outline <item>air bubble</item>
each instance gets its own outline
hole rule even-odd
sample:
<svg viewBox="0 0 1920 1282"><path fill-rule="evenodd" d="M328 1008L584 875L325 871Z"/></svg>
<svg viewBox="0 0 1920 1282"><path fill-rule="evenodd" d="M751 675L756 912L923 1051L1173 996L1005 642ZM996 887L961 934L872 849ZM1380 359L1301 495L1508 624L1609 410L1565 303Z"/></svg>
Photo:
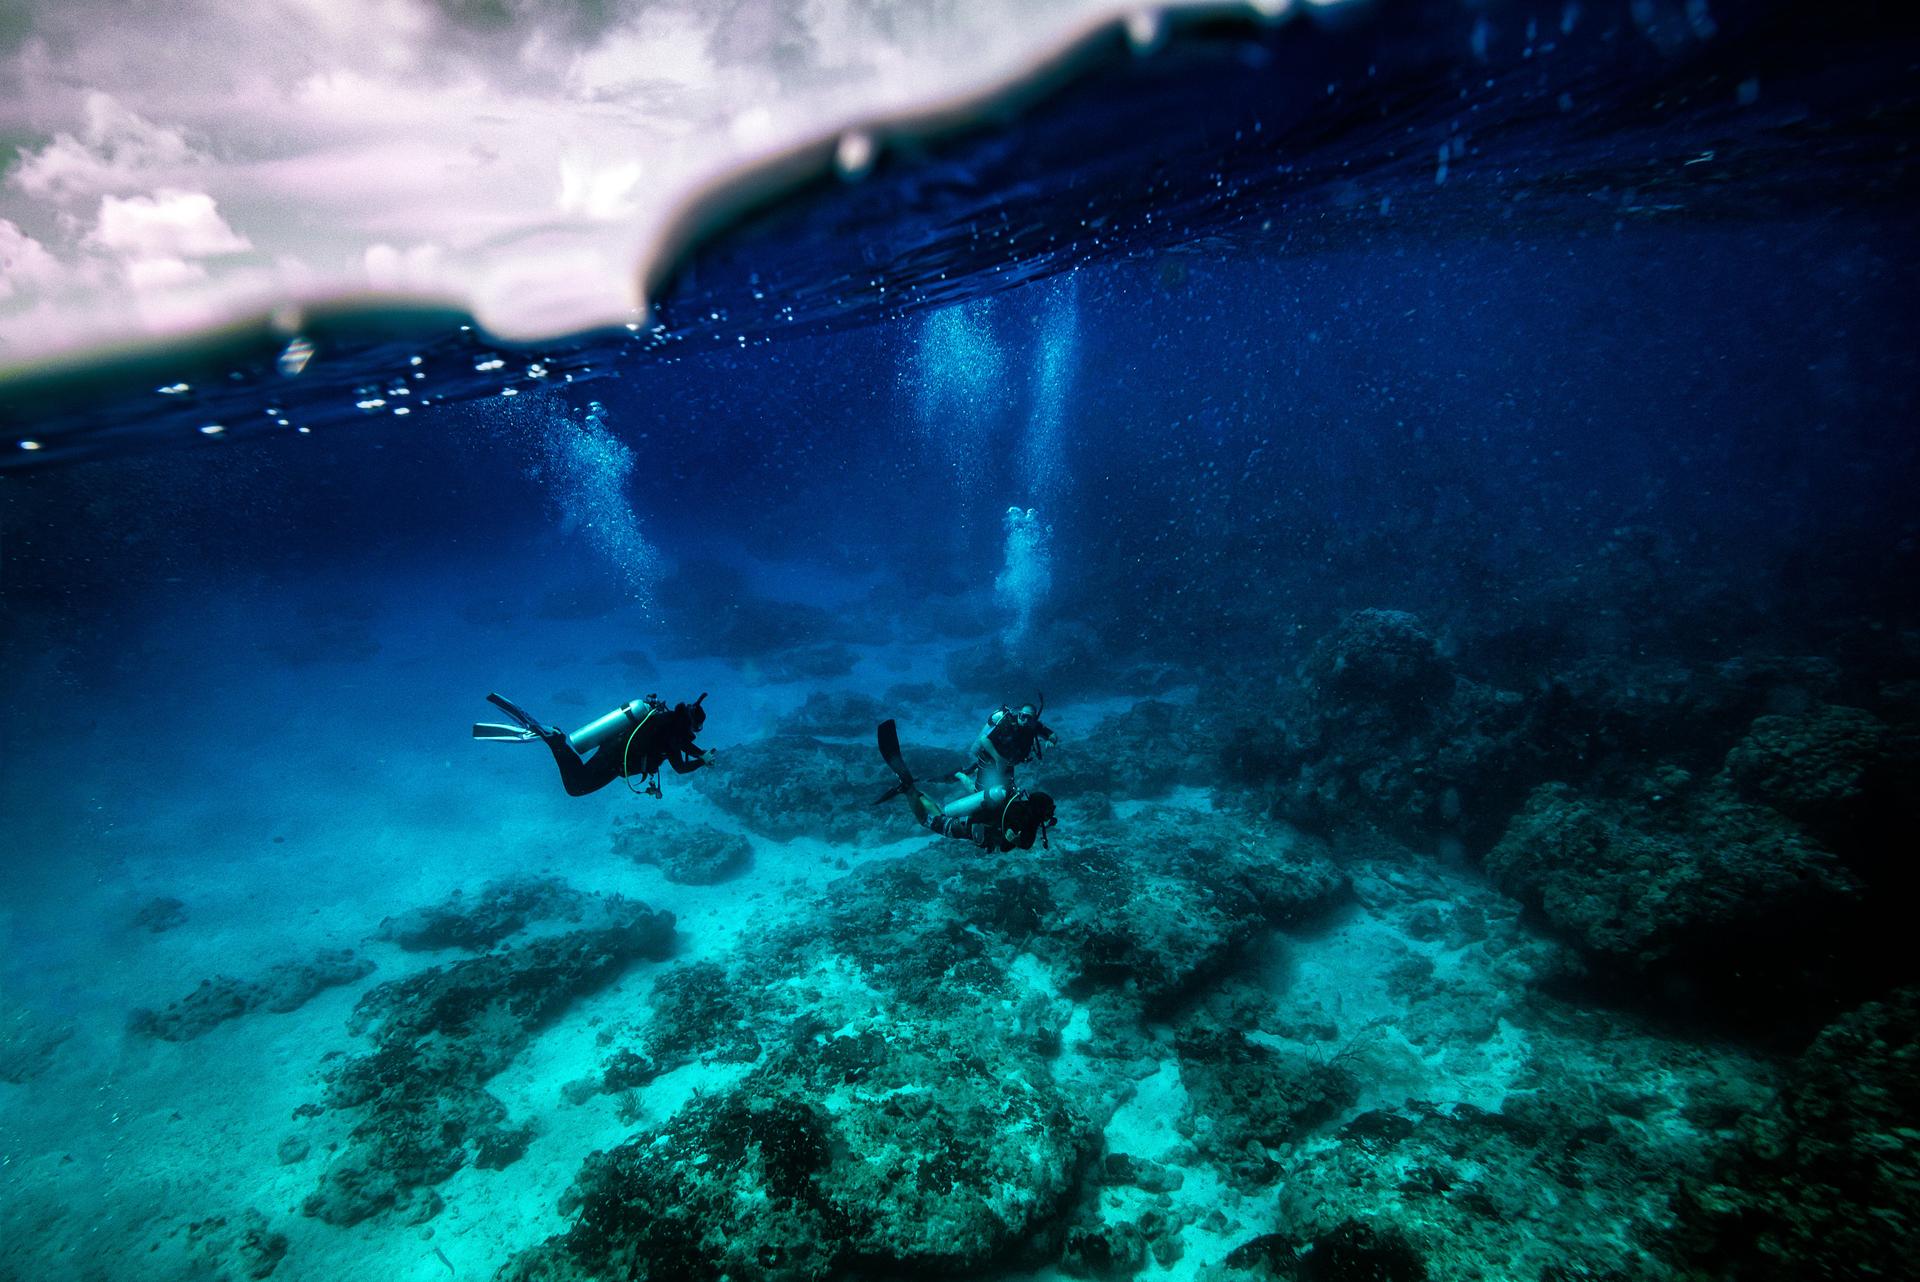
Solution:
<svg viewBox="0 0 1920 1282"><path fill-rule="evenodd" d="M1151 53L1159 46L1165 34L1164 17L1155 9L1142 9L1129 14L1125 21L1126 36L1134 51L1141 54Z"/></svg>
<svg viewBox="0 0 1920 1282"><path fill-rule="evenodd" d="M852 180L862 178L871 170L877 154L877 145L872 135L855 129L844 134L839 138L835 151L835 166L842 178Z"/></svg>

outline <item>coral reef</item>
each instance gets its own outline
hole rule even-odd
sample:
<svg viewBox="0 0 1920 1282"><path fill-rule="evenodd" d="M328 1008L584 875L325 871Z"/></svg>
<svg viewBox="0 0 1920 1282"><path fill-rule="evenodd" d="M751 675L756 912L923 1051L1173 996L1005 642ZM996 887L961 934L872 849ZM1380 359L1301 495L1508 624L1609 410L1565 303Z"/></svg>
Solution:
<svg viewBox="0 0 1920 1282"><path fill-rule="evenodd" d="M375 936L409 951L434 951L448 949L483 950L524 929L531 920L559 918L578 921L587 898L555 877L517 876L490 881L471 897L456 889L445 901L383 919Z"/></svg>
<svg viewBox="0 0 1920 1282"><path fill-rule="evenodd" d="M873 743L835 743L804 736L784 735L753 741L728 750L718 768L691 775L694 785L728 813L759 834L779 840L812 835L863 847L913 835L912 821L897 804L878 808L871 803L893 782ZM952 751L911 744L903 749L910 764L934 778L957 755Z"/></svg>
<svg viewBox="0 0 1920 1282"><path fill-rule="evenodd" d="M1145 1256L1146 1235L1111 1225L1083 1226L1063 1244L1041 1230L1066 1214L1098 1149L1097 1124L1151 1058L1141 1021L1192 994L1273 925L1311 922L1344 899L1346 883L1312 844L1197 811L1066 837L1052 851L989 857L936 841L911 857L867 864L831 884L815 904L788 904L730 961L679 965L657 978L646 1021L608 1057L601 1080L570 1087L571 1099L644 1084L691 1061L745 1066L738 1080L584 1166L566 1202L572 1226L511 1264L504 1277L533 1280L730 1276L739 1279L819 1278L850 1267L954 1276L1033 1251L1060 1251L1082 1269ZM1116 1166L1116 1176L1165 1189L1180 1178L1145 1161ZM1074 1074L1059 1074L1076 1002L1089 1016L1073 1043Z"/></svg>
<svg viewBox="0 0 1920 1282"><path fill-rule="evenodd" d="M1272 789L1274 812L1310 831L1332 835L1358 824L1369 824L1406 841L1427 842L1442 834L1482 848L1497 838L1506 818L1532 783L1550 777L1561 737L1551 723L1554 701L1496 689L1461 677L1417 618L1401 611L1369 609L1353 612L1314 647L1293 681L1262 702L1217 694L1208 702L1246 710L1220 726L1218 753L1231 776ZM1253 715L1264 703L1270 710L1264 719Z"/></svg>
<svg viewBox="0 0 1920 1282"><path fill-rule="evenodd" d="M1784 1089L1770 1107L1742 1118L1741 1138L1709 1180L1702 1178L1685 1189L1674 1250L1703 1276L1773 1282L1908 1277L1913 1269L1912 1225L1920 1221L1920 990L1908 988L1853 1011L1824 1030L1792 1067Z"/></svg>
<svg viewBox="0 0 1920 1282"><path fill-rule="evenodd" d="M1902 876L1896 852L1910 843L1916 821L1920 819L1920 733L1908 724L1896 729L1863 709L1820 704L1794 715L1768 715L1757 718L1744 736L1726 755L1725 772L1742 795L1793 819L1865 874Z"/></svg>
<svg viewBox="0 0 1920 1282"><path fill-rule="evenodd" d="M530 1124L509 1125L504 1106L483 1087L576 998L606 986L635 961L663 959L673 947L673 917L631 901L611 897L595 900L587 927L428 970L369 990L356 1007L350 1031L373 1035L373 1051L346 1059L331 1073L325 1099L328 1109L359 1111L349 1142L303 1205L305 1213L335 1224L349 1224L389 1209L409 1221L430 1218L440 1207L433 1188L467 1164L498 1168L516 1160L532 1137Z"/></svg>
<svg viewBox="0 0 1920 1282"><path fill-rule="evenodd" d="M1497 883L1537 911L1549 927L1574 943L1605 976L1653 996L1736 1016L1744 1012L1773 1020L1830 996L1833 944L1862 920L1862 886L1847 868L1778 815L1711 787L1666 806L1640 806L1581 794L1565 784L1539 787L1486 862Z"/></svg>
<svg viewBox="0 0 1920 1282"><path fill-rule="evenodd" d="M714 885L743 874L752 864L752 847L747 838L706 825L689 824L665 815L629 816L616 821L611 837L613 852L640 864L657 866L668 881L686 885Z"/></svg>
<svg viewBox="0 0 1920 1282"><path fill-rule="evenodd" d="M856 692L831 692L815 691L809 694L802 705L780 719L775 726L775 732L784 735L802 735L865 739L873 735L879 722L898 712L874 697Z"/></svg>
<svg viewBox="0 0 1920 1282"><path fill-rule="evenodd" d="M198 1038L220 1024L260 1010L283 1014L297 1009L326 988L354 983L374 970L374 964L348 950L323 950L307 961L275 964L257 979L245 980L222 976L204 980L193 992L157 1011L143 1008L131 1012L127 1031L137 1036L180 1043Z"/></svg>

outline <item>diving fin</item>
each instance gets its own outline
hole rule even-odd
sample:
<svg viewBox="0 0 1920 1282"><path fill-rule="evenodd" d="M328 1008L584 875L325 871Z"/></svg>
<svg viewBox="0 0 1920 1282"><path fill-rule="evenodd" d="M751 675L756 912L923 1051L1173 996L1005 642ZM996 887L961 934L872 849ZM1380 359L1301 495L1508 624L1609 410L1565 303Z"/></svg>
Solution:
<svg viewBox="0 0 1920 1282"><path fill-rule="evenodd" d="M475 723L473 727L473 737L477 740L512 742L521 742L537 740L539 736L532 731L521 726L505 725L490 723Z"/></svg>
<svg viewBox="0 0 1920 1282"><path fill-rule="evenodd" d="M537 721L522 708L496 693L490 693L486 696L488 701L500 709L527 731L527 737L543 738L550 733L555 733ZM477 724L475 730L475 737L500 737L481 734L481 727Z"/></svg>
<svg viewBox="0 0 1920 1282"><path fill-rule="evenodd" d="M881 804L897 796L904 795L915 788L915 782L904 761L899 744L896 722L891 718L879 724L877 734L879 751L888 766L899 777L899 782L879 797L874 804Z"/></svg>

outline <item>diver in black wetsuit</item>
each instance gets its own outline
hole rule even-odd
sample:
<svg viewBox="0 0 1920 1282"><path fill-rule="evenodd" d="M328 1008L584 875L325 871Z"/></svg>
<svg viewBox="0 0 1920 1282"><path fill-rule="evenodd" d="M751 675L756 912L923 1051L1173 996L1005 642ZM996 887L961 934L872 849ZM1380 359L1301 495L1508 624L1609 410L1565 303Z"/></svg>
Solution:
<svg viewBox="0 0 1920 1282"><path fill-rule="evenodd" d="M879 751L900 782L877 799L876 805L896 796L905 796L917 820L938 835L970 841L989 852L1031 849L1036 840L1048 847L1047 831L1057 823L1052 796L997 782L944 805L918 788L900 753L896 723L890 720L878 726Z"/></svg>
<svg viewBox="0 0 1920 1282"><path fill-rule="evenodd" d="M565 791L571 796L585 796L622 777L643 780L646 795L662 796L657 774L664 764L680 775L714 764L714 753L699 748L693 740L706 720L704 691L693 703L668 706L654 695L628 704L571 734L545 725L496 693L487 698L516 720L518 727L475 724L475 738L523 741L537 737L548 746L558 766Z"/></svg>
<svg viewBox="0 0 1920 1282"><path fill-rule="evenodd" d="M996 787L943 805L927 794L909 790L907 796L915 817L937 835L971 841L989 853L1031 849L1037 839L1048 847L1046 831L1057 823L1054 800L1048 793L1017 788Z"/></svg>
<svg viewBox="0 0 1920 1282"><path fill-rule="evenodd" d="M993 713L972 745L973 764L955 776L978 789L996 786L1012 789L1015 767L1040 758L1042 745L1058 745L1058 735L1040 720L1038 706L1027 702L1016 709L1004 705Z"/></svg>

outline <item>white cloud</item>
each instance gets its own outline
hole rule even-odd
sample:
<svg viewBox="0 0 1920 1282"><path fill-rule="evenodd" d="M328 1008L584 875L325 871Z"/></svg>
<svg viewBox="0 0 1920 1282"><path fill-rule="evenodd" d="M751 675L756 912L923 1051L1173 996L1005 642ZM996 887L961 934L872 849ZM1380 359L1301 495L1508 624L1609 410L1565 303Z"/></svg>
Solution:
<svg viewBox="0 0 1920 1282"><path fill-rule="evenodd" d="M90 240L101 247L129 259L202 258L244 252L252 248L250 241L233 230L219 214L214 199L205 193L163 188L150 196L121 198L109 195L102 197L98 222Z"/></svg>
<svg viewBox="0 0 1920 1282"><path fill-rule="evenodd" d="M142 293L157 293L206 280L208 273L202 264L171 256L151 256L128 259L124 265L125 277L131 286Z"/></svg>
<svg viewBox="0 0 1920 1282"><path fill-rule="evenodd" d="M586 159L563 157L560 162L560 191L556 202L562 213L577 214L591 220L608 221L631 218L638 208L633 192L642 175L642 165L633 161L601 165Z"/></svg>
<svg viewBox="0 0 1920 1282"><path fill-rule="evenodd" d="M9 220L0 217L0 300L12 298L17 294L40 291L60 278L62 273L59 263L45 247Z"/></svg>
<svg viewBox="0 0 1920 1282"><path fill-rule="evenodd" d="M125 107L108 93L92 92L85 98L85 123L78 135L62 131L37 152L21 148L21 158L8 175L8 181L31 196L55 200L152 187L155 177L172 177L204 161L180 131L161 127Z"/></svg>
<svg viewBox="0 0 1920 1282"><path fill-rule="evenodd" d="M378 243L365 250L363 261L367 283L375 290L421 294L435 292L443 288L442 266L444 251L434 244L418 244L404 251L385 243Z"/></svg>

